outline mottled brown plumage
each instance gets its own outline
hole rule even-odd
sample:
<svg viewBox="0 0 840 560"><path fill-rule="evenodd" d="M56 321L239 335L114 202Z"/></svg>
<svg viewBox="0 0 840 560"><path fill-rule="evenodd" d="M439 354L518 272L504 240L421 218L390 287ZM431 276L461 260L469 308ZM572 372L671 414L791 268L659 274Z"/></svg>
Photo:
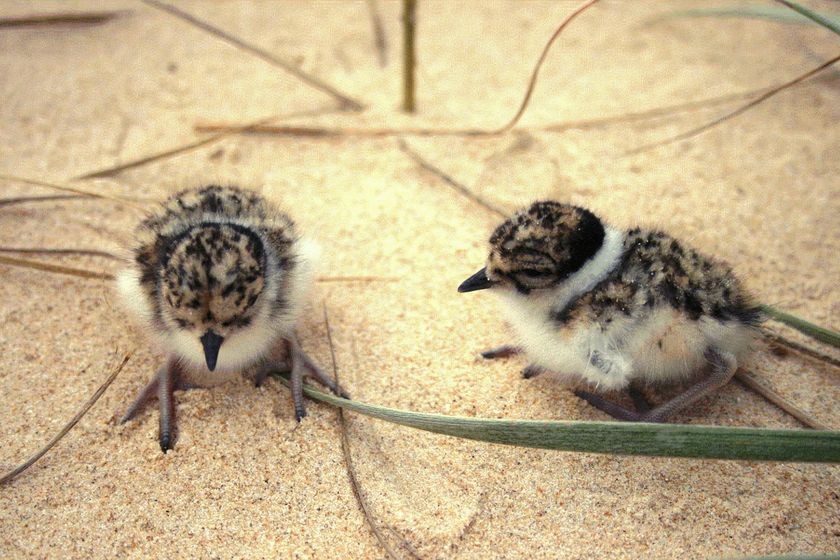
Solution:
<svg viewBox="0 0 840 560"><path fill-rule="evenodd" d="M521 347L531 361L526 378L548 370L569 381L580 380L602 390L624 389L634 381L668 383L699 375L702 379L681 395L655 409L641 412L629 411L582 390L577 394L618 418L659 421L729 380L737 364L746 354L761 318L758 308L728 266L685 245L663 232L637 228L624 233L606 225L586 209L550 201L535 203L502 223L490 237L490 253L485 267L462 284L458 291L492 288L502 296L509 319L519 336ZM510 346L485 354L492 357L511 354Z"/></svg>
<svg viewBox="0 0 840 560"><path fill-rule="evenodd" d="M644 231L637 228L627 232L623 244L623 256L616 269L591 290L567 303L563 308L553 310L553 319L560 323L579 321L594 321L605 326L617 315L634 316L644 315L645 310L664 305L684 313L692 320L698 320L703 316L722 321L738 320L746 325L755 325L761 320L759 310L729 267L721 262L703 255L661 231Z"/></svg>
<svg viewBox="0 0 840 560"><path fill-rule="evenodd" d="M173 389L214 384L244 370L252 370L259 381L272 369L291 369L295 412L298 420L305 415L301 389L302 374L309 373L338 393L340 388L302 352L293 334L313 274L313 245L300 237L291 218L256 193L233 187L210 186L199 189L182 191L161 204L138 227L133 263L118 276L118 287L125 303L137 316L155 341L170 354L167 362L126 413L124 422L136 414L148 398L157 394L161 404L161 446L165 451L175 443Z"/></svg>

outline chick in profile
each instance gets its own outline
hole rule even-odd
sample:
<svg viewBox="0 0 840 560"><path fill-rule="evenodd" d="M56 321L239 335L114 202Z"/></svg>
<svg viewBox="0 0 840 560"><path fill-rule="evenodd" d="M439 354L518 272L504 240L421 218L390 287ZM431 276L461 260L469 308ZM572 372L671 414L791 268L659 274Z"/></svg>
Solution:
<svg viewBox="0 0 840 560"><path fill-rule="evenodd" d="M490 253L485 267L460 284L459 292L489 289L500 294L508 319L519 338L519 345L505 346L483 353L489 359L524 351L530 363L523 372L526 378L548 371L570 383L584 383L594 391L578 390L576 394L609 415L622 420L660 422L727 383L748 352L762 315L729 267L690 248L666 233L638 228L623 232L606 224L586 209L551 201L534 203L501 224L490 237ZM688 380L693 382L684 392L651 409L634 389L640 384L669 384ZM596 393L630 389L637 410L626 409Z"/></svg>
<svg viewBox="0 0 840 560"><path fill-rule="evenodd" d="M336 393L346 396L339 386L304 353L295 337L295 327L313 278L313 263L318 247L298 235L290 217L253 192L231 187L210 186L181 192L168 199L138 226L132 264L118 275L117 286L123 302L167 355L166 361L121 419L123 423L134 417L151 398L158 397L160 409L159 443L163 451L173 448L176 436L174 390L221 383L239 372L251 371L259 384L273 370L290 370L292 396L297 421L306 415L301 387L304 375L312 376Z"/></svg>

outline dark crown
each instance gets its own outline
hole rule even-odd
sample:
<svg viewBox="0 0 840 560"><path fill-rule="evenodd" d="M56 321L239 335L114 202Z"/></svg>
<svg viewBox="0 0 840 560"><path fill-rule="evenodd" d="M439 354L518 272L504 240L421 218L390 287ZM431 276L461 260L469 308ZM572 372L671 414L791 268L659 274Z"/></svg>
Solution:
<svg viewBox="0 0 840 560"><path fill-rule="evenodd" d="M206 223L195 226L170 242L161 272L161 294L168 305L175 320L182 327L221 330L226 328L247 326L252 307L262 292L265 282L265 257L263 244L257 235L247 228L233 224Z"/></svg>
<svg viewBox="0 0 840 560"><path fill-rule="evenodd" d="M602 247L605 231L600 220L587 209L551 201L535 202L527 208L518 212L498 227L490 238L491 252L487 262L486 273L490 281L511 283L521 292L526 293L533 289L547 288L557 284L582 267Z"/></svg>

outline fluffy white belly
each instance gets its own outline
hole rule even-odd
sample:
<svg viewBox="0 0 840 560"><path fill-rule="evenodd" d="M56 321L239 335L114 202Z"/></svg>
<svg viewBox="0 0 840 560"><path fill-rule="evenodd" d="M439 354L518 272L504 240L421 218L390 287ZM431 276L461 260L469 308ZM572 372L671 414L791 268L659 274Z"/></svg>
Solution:
<svg viewBox="0 0 840 560"><path fill-rule="evenodd" d="M565 382L576 382L582 379L605 389L612 389L626 386L631 372L629 365L616 349L610 349L610 364L604 361L607 350L614 346L595 323L581 323L571 326L558 325L547 316L545 302L534 301L534 298L524 298L516 294L507 294L502 298L504 314L516 333L517 340L530 362L544 369Z"/></svg>
<svg viewBox="0 0 840 560"><path fill-rule="evenodd" d="M673 308L662 308L637 319L620 316L613 319L604 331L599 324L582 322L571 325L558 324L547 317L542 304L535 305L523 298L513 296L506 299L506 314L517 335L519 343L530 361L567 382L582 380L598 389L613 390L624 388L634 379L655 383L677 382L702 371L707 364L705 352L711 347L730 352L739 358L747 349L754 336L752 329L734 322L724 323L708 318L693 321Z"/></svg>

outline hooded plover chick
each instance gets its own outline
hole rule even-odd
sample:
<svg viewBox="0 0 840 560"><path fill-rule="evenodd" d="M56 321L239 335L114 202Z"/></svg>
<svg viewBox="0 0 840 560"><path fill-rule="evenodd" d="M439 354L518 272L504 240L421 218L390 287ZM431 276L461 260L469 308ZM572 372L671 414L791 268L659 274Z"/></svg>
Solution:
<svg viewBox="0 0 840 560"><path fill-rule="evenodd" d="M488 359L523 351L531 364L522 372L527 379L543 371L553 372L567 382L584 382L599 392L632 388L631 384L694 382L686 391L650 410L637 393L633 396L638 410L629 410L588 391L576 391L577 395L613 417L626 420L659 422L728 382L748 352L762 315L729 267L692 249L663 232L637 228L624 232L609 226L586 209L549 201L534 203L500 225L490 237L491 250L485 267L459 285L459 293L490 288L501 296L507 316L519 338L519 345L502 347L484 354Z"/></svg>
<svg viewBox="0 0 840 560"><path fill-rule="evenodd" d="M311 284L317 245L298 236L292 219L256 193L231 187L210 186L181 192L168 199L138 226L132 264L118 275L117 286L123 300L153 338L169 354L165 364L129 408L121 422L129 420L139 412L148 399L158 396L160 408L160 447L165 451L173 447L176 435L173 390L217 384L244 370L251 370L259 384L271 370L290 369L295 414L298 421L306 414L302 394L302 376L309 374L338 394L347 395L301 349L295 337L295 326Z"/></svg>

